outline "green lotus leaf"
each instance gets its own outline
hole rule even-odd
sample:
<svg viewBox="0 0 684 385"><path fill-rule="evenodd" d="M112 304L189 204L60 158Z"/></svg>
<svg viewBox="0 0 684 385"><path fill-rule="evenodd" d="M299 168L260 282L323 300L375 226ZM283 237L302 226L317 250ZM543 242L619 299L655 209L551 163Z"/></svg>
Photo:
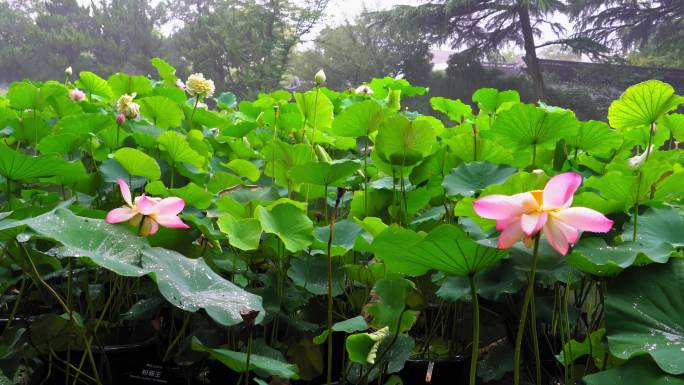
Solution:
<svg viewBox="0 0 684 385"><path fill-rule="evenodd" d="M162 128L179 127L185 116L178 104L169 98L164 96L149 96L135 101L137 101L140 105L140 110L141 114L156 126Z"/></svg>
<svg viewBox="0 0 684 385"><path fill-rule="evenodd" d="M482 88L475 91L472 96L473 102L478 102L478 108L486 113L493 113L497 111L499 107L505 103L520 103L520 96L518 92L514 90L506 90L502 91L492 88Z"/></svg>
<svg viewBox="0 0 684 385"><path fill-rule="evenodd" d="M305 93L295 93L294 96L298 107L302 117L308 126L323 131L332 127L334 116L333 109L333 105L329 98L323 92L317 91L309 91Z"/></svg>
<svg viewBox="0 0 684 385"><path fill-rule="evenodd" d="M591 154L602 155L606 155L619 148L623 141L621 137L616 131L611 129L606 123L592 120L585 122L581 122L578 129L576 136L568 138L568 144Z"/></svg>
<svg viewBox="0 0 684 385"><path fill-rule="evenodd" d="M228 236L228 240L231 245L242 250L255 250L258 248L262 232L262 228L258 219L252 218L236 218L231 215L223 215L218 218L217 223L220 230Z"/></svg>
<svg viewBox="0 0 684 385"><path fill-rule="evenodd" d="M84 71L79 73L79 79L75 81L76 86L88 94L96 95L106 100L110 100L113 96L113 92L107 81L103 79L96 74L92 72L88 71Z"/></svg>
<svg viewBox="0 0 684 385"><path fill-rule="evenodd" d="M256 182L260 176L260 172L258 167L253 163L249 161L242 159L234 159L229 162L226 167L237 174L248 179L253 182Z"/></svg>
<svg viewBox="0 0 684 385"><path fill-rule="evenodd" d="M166 152L172 160L174 165L186 163L191 165L199 169L202 169L206 161L204 157L194 150L183 135L175 131L170 131L170 130L163 133L156 139L160 146L160 149Z"/></svg>
<svg viewBox="0 0 684 385"><path fill-rule="evenodd" d="M256 208L255 215L259 220L264 231L268 233L274 234L282 240L288 251L295 252L303 250L312 244L313 240L313 223L304 212L302 208L288 201L279 201L268 207L260 206Z"/></svg>
<svg viewBox="0 0 684 385"><path fill-rule="evenodd" d="M438 270L450 275L466 276L472 274L478 273L505 256L505 252L492 247L487 247L472 240L459 228L452 225L445 224L439 226L426 235L417 234L410 230L403 229L396 226L391 226L376 237L371 246L377 257L385 262L388 268L393 271L413 276L423 275L430 270Z"/></svg>
<svg viewBox="0 0 684 385"><path fill-rule="evenodd" d="M362 166L360 162L355 160L336 160L338 161L328 162L313 161L298 165L293 166L288 173L290 179L296 183L308 183L323 186L344 186L346 179L357 171Z"/></svg>
<svg viewBox="0 0 684 385"><path fill-rule="evenodd" d="M564 138L576 136L579 124L573 112L566 110L551 112L530 104L517 104L507 110L501 112L492 127L491 133L499 144L515 150L522 150L529 149L535 146L555 146L556 142Z"/></svg>
<svg viewBox="0 0 684 385"><path fill-rule="evenodd" d="M462 164L451 170L449 174L445 176L442 185L449 196L459 195L464 196L472 196L481 191L488 186L498 184L504 181L518 170L512 167L491 164L485 161L481 161Z"/></svg>
<svg viewBox="0 0 684 385"><path fill-rule="evenodd" d="M161 171L159 165L156 160L138 149L125 147L118 150L114 153L113 158L123 166L130 175L138 176L142 176L146 178L150 181L158 180L161 176Z"/></svg>
<svg viewBox="0 0 684 385"><path fill-rule="evenodd" d="M402 115L394 115L384 121L380 128L376 137L376 152L382 160L393 166L405 167L415 165L431 153L433 144L437 143L432 125L425 121L412 121Z"/></svg>
<svg viewBox="0 0 684 385"><path fill-rule="evenodd" d="M373 100L367 100L352 104L343 110L340 114L336 116L332 126L332 133L336 135L347 137L356 137L367 136L371 133L377 130L386 113L380 104Z"/></svg>
<svg viewBox="0 0 684 385"><path fill-rule="evenodd" d="M299 374L297 366L268 357L255 354L251 354L249 370L263 371L269 375L289 379L299 379ZM225 349L214 349L202 344L197 337L193 337L191 349L208 353L212 358L216 359L234 371L239 373L243 373L247 371L246 363L247 359L247 354L242 352L233 351Z"/></svg>
<svg viewBox="0 0 684 385"><path fill-rule="evenodd" d="M138 97L152 93L153 90L151 80L144 76L133 76L122 73L115 73L108 78L108 83L112 91L115 98L117 98L124 94L137 94Z"/></svg>
<svg viewBox="0 0 684 385"><path fill-rule="evenodd" d="M682 357L684 350L684 313L680 310L684 308L684 259L672 259L666 264L655 264L625 271L609 287L606 300L606 329L610 352L618 358L627 359L634 356L650 355L659 367L667 373L675 375L684 374L684 361Z"/></svg>
<svg viewBox="0 0 684 385"><path fill-rule="evenodd" d="M646 357L639 357L628 362L621 366L592 374L581 378L586 385L614 385L618 384L623 385L684 385L684 376L677 376L665 373L659 369L657 365L651 360Z"/></svg>
<svg viewBox="0 0 684 385"><path fill-rule="evenodd" d="M684 98L675 94L675 90L670 85L658 80L649 80L629 87L618 100L613 101L608 111L608 121L613 128L625 130L648 126L655 122L668 112L676 109L678 105L684 103Z"/></svg>
<svg viewBox="0 0 684 385"><path fill-rule="evenodd" d="M430 97L430 103L433 109L447 115L453 122L461 123L468 117L472 115L472 107L464 103L459 99L453 100L442 97Z"/></svg>

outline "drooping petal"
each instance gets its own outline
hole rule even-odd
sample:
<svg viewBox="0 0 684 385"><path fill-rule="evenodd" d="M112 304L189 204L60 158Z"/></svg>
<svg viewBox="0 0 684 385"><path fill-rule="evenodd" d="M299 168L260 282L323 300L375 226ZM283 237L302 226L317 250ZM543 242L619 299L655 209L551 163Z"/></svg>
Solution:
<svg viewBox="0 0 684 385"><path fill-rule="evenodd" d="M582 181L582 176L573 172L569 172L553 176L547 183L543 191L543 202L542 209L546 210L550 210L569 207L572 203L573 195L581 183Z"/></svg>
<svg viewBox="0 0 684 385"><path fill-rule="evenodd" d="M519 241L525 235L522 229L519 221L513 222L507 227L502 231L499 237L497 247L501 249L505 249L509 248Z"/></svg>
<svg viewBox="0 0 684 385"><path fill-rule="evenodd" d="M132 207L133 206L130 189L128 185L123 179L119 178L118 177L116 181L118 185L119 185L121 194L124 200L128 205Z"/></svg>
<svg viewBox="0 0 684 385"><path fill-rule="evenodd" d="M154 200L144 195L136 198L136 206L140 213L144 215L150 215L156 212L157 206L158 203Z"/></svg>
<svg viewBox="0 0 684 385"><path fill-rule="evenodd" d="M548 216L549 215L545 212L538 213L524 214L521 217L521 227L526 236L530 237L537 233L547 221Z"/></svg>
<svg viewBox="0 0 684 385"><path fill-rule="evenodd" d="M109 211L105 219L106 222L111 224L116 223L124 222L129 220L135 216L136 212L129 207L120 207Z"/></svg>
<svg viewBox="0 0 684 385"><path fill-rule="evenodd" d="M577 241L579 237L578 233L576 229L558 220L554 220L554 218L549 218L543 228L544 234L550 245L562 255L566 255L569 249L569 246L574 245Z"/></svg>
<svg viewBox="0 0 684 385"><path fill-rule="evenodd" d="M586 231L604 233L610 231L613 225L613 221L609 219L599 212L592 209L581 207L573 207L564 209L552 214L553 218L561 221L566 224L579 230Z"/></svg>
<svg viewBox="0 0 684 385"><path fill-rule="evenodd" d="M476 213L482 217L490 219L503 220L509 220L523 213L523 206L519 200L511 196L495 194L483 197L473 202L473 207Z"/></svg>
<svg viewBox="0 0 684 385"><path fill-rule="evenodd" d="M164 227L171 228L189 228L189 226L182 221L179 217L174 215L165 216L159 215L155 215L154 219L158 224Z"/></svg>
<svg viewBox="0 0 684 385"><path fill-rule="evenodd" d="M149 217L145 217L142 224L140 231L140 235L145 236L151 235L155 234L158 230L159 229L159 225L153 220Z"/></svg>
<svg viewBox="0 0 684 385"><path fill-rule="evenodd" d="M185 203L183 199L176 197L169 197L161 200L157 205L157 209L156 211L159 216L175 216L183 210Z"/></svg>

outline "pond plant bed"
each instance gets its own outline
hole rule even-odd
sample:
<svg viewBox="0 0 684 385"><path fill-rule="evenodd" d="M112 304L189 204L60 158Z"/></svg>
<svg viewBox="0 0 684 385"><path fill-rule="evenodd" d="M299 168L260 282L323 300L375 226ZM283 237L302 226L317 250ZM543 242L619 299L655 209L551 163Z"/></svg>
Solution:
<svg viewBox="0 0 684 385"><path fill-rule="evenodd" d="M348 90L328 90L322 70L308 92L267 91L252 100L239 100L230 92L217 93L211 80L199 73L182 80L165 60L154 58L154 76L111 75L106 79L92 72L66 73L66 81L16 81L0 99L0 247L0 328L0 384L375 384L668 384L684 384L684 158L679 144L684 138L684 115L677 112L684 101L670 85L653 80L633 85L611 104L606 122L578 120L572 111L542 103L523 103L515 90L479 89L468 102L428 96L428 90L399 78L377 78ZM431 116L405 108L430 102Z"/></svg>

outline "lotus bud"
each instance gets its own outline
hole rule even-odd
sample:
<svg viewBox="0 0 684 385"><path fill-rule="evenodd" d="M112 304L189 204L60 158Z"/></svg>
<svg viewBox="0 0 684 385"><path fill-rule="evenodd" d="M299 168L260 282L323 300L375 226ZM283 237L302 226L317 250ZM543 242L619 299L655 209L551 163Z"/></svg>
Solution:
<svg viewBox="0 0 684 385"><path fill-rule="evenodd" d="M356 88L355 93L358 94L372 95L373 93L373 91L368 85L364 84Z"/></svg>
<svg viewBox="0 0 684 385"><path fill-rule="evenodd" d="M69 96L71 100L78 103L82 102L85 98L86 96L84 92L78 89L74 89L69 92Z"/></svg>
<svg viewBox="0 0 684 385"><path fill-rule="evenodd" d="M185 85L183 81L179 79L177 79L175 83L175 85L176 87L184 90L185 89Z"/></svg>
<svg viewBox="0 0 684 385"><path fill-rule="evenodd" d="M64 71L65 75L68 77L69 77L73 74L73 70L71 66L67 67Z"/></svg>
<svg viewBox="0 0 684 385"><path fill-rule="evenodd" d="M116 117L116 121L119 126L121 126L125 123L126 119L125 115L122 113L117 113Z"/></svg>
<svg viewBox="0 0 684 385"><path fill-rule="evenodd" d="M628 159L628 163L631 168L634 169L638 169L645 161L649 153L652 152L652 151L654 147L652 143L643 153L637 156Z"/></svg>
<svg viewBox="0 0 684 385"><path fill-rule="evenodd" d="M260 312L255 310L249 309L244 309L239 311L239 313L246 327L251 328L255 326L255 322L257 317L259 313Z"/></svg>
<svg viewBox="0 0 684 385"><path fill-rule="evenodd" d="M322 68L315 74L314 79L316 86L318 86L323 85L326 81L326 75Z"/></svg>

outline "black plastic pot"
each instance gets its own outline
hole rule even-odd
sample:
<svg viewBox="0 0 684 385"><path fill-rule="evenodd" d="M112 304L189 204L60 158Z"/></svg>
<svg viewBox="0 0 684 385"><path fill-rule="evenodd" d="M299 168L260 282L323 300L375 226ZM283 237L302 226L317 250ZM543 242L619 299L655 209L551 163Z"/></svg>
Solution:
<svg viewBox="0 0 684 385"><path fill-rule="evenodd" d="M406 361L404 368L398 374L404 384L409 385L431 384L432 385L450 385L463 383L467 383L468 379L468 362L462 358L457 358L453 359L436 359L432 360L422 359L410 359Z"/></svg>

